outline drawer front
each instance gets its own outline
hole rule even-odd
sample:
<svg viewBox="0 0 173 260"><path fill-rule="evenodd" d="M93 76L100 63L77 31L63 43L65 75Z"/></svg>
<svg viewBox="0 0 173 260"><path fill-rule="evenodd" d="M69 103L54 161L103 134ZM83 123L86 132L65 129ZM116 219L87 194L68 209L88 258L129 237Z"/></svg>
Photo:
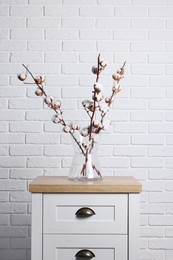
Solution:
<svg viewBox="0 0 173 260"><path fill-rule="evenodd" d="M127 234L127 220L128 198L128 194L44 194L43 207L43 233L84 234ZM92 215L77 216L75 212L83 210L83 208L90 208L88 209L95 213Z"/></svg>
<svg viewBox="0 0 173 260"><path fill-rule="evenodd" d="M45 234L43 237L43 260L75 260L77 259L75 255L82 250L88 250L94 255L93 260L127 260L127 235L105 235L101 236L97 235L93 236L85 235L53 235ZM89 259L84 257L79 259Z"/></svg>

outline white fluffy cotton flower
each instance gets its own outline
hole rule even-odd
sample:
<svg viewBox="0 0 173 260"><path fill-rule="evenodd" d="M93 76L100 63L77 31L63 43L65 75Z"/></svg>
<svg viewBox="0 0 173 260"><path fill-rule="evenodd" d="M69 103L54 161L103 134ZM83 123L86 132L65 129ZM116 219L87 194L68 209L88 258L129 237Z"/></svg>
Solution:
<svg viewBox="0 0 173 260"><path fill-rule="evenodd" d="M103 87L101 83L98 82L94 84L94 89L97 93L101 92Z"/></svg>
<svg viewBox="0 0 173 260"><path fill-rule="evenodd" d="M35 92L36 95L38 96L42 96L43 95L43 91L39 88L37 88Z"/></svg>
<svg viewBox="0 0 173 260"><path fill-rule="evenodd" d="M103 130L107 130L109 127L111 123L112 122L108 119L106 120L104 120L102 124L102 128Z"/></svg>
<svg viewBox="0 0 173 260"><path fill-rule="evenodd" d="M52 122L56 124L61 122L60 121L60 120L57 114L55 114L52 118Z"/></svg>
<svg viewBox="0 0 173 260"><path fill-rule="evenodd" d="M50 104L54 101L54 97L50 96L48 96L44 98L44 102L48 105L52 105Z"/></svg>
<svg viewBox="0 0 173 260"><path fill-rule="evenodd" d="M83 137L87 137L89 133L88 132L88 128L82 128L80 132Z"/></svg>
<svg viewBox="0 0 173 260"><path fill-rule="evenodd" d="M69 133L71 131L71 127L69 125L65 125L67 126L64 126L63 130L65 133Z"/></svg>
<svg viewBox="0 0 173 260"><path fill-rule="evenodd" d="M20 81L25 81L27 77L27 74L23 73L19 74L17 76Z"/></svg>
<svg viewBox="0 0 173 260"><path fill-rule="evenodd" d="M59 109L61 105L61 104L60 100L56 100L52 102L52 105L54 109Z"/></svg>
<svg viewBox="0 0 173 260"><path fill-rule="evenodd" d="M98 69L97 66L93 66L92 69L91 69L93 74L97 74L98 73Z"/></svg>

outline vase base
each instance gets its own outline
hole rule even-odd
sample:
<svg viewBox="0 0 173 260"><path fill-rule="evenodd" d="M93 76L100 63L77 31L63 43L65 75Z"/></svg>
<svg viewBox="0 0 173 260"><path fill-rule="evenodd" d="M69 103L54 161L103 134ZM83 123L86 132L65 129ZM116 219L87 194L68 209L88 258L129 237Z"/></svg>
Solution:
<svg viewBox="0 0 173 260"><path fill-rule="evenodd" d="M96 178L98 177L95 178L87 178L83 177L79 178L69 178L71 177L67 178L71 181L75 181L90 182L101 181L104 179L101 177Z"/></svg>

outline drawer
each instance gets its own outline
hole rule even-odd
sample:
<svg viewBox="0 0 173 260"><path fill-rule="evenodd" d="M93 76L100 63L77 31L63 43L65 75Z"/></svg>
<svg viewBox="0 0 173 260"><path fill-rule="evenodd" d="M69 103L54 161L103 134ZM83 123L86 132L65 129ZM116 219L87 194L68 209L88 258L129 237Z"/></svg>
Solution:
<svg viewBox="0 0 173 260"><path fill-rule="evenodd" d="M96 235L91 236L89 235L54 235L44 234L43 239L43 260L74 260L79 259L74 256L81 250L86 250L92 252L93 256L93 260L127 260L127 235L102 235L104 236ZM92 259L83 257L81 259Z"/></svg>
<svg viewBox="0 0 173 260"><path fill-rule="evenodd" d="M63 194L44 194L43 203L43 233L66 234L127 234L128 195L126 194ZM95 213L93 215L87 216L85 215L82 217L76 215L77 211L84 208L88 208Z"/></svg>

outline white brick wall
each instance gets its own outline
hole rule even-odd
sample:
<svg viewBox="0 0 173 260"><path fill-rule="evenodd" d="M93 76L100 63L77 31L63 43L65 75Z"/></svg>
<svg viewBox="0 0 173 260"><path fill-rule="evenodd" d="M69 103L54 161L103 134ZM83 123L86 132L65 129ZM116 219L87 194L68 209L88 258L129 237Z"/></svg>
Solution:
<svg viewBox="0 0 173 260"><path fill-rule="evenodd" d="M127 60L126 76L123 82L123 90L117 97L110 113L112 125L109 131L101 136L99 154L100 158L104 158L101 163L103 175L131 175L143 183L143 191L141 195L141 241L140 260L173 260L173 126L173 65L173 0L0 0L0 133L0 260L30 260L30 208L31 196L27 190L28 183L38 175L67 175L71 161L73 152L69 136L62 133L61 126L56 126L51 123L52 111L43 108L42 100L34 96L35 86L22 86L15 75L23 70L21 64L25 63L36 74L45 75L47 92L62 99L65 119L70 120L87 120L88 118L81 106L81 99L90 97L94 78L91 74L91 67L95 62L100 51L109 63L109 68L103 73L102 80L107 94L112 85L111 73Z"/></svg>

